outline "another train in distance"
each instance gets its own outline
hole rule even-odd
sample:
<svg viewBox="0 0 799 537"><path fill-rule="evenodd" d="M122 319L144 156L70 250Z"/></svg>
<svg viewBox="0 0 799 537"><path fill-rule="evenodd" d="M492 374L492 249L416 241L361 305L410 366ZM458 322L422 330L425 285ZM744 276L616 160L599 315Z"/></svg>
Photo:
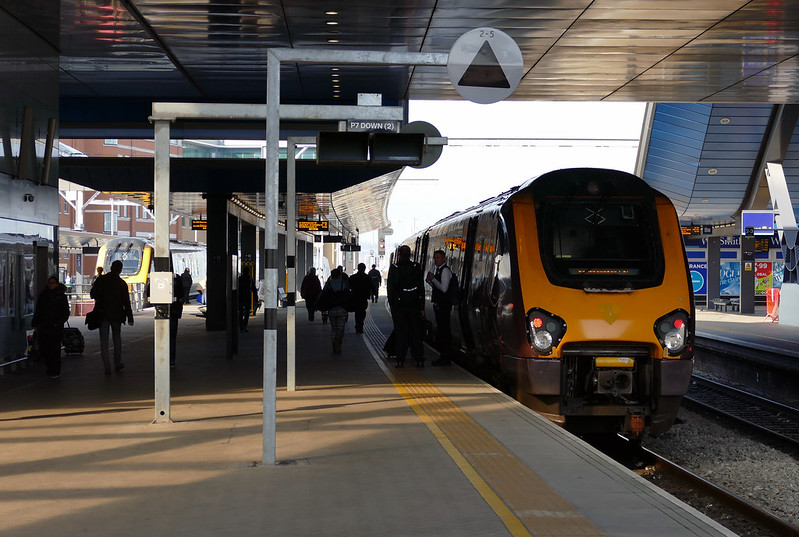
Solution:
<svg viewBox="0 0 799 537"><path fill-rule="evenodd" d="M445 218L406 240L416 260L429 270L435 249L447 251L447 263L460 280L460 302L452 308L451 326L458 362L480 374L527 406L576 433L618 433L638 439L646 428L653 436L667 431L673 424L691 377L695 318L692 287L678 219L671 201L635 175L613 170L584 168L552 171L474 207ZM435 320L427 285L426 317Z"/></svg>
<svg viewBox="0 0 799 537"><path fill-rule="evenodd" d="M153 243L145 239L128 237L119 237L110 240L100 248L97 263L107 272L115 260L120 260L123 264L121 276L132 289L139 283L143 289L153 265L154 247ZM188 267L193 281L189 296L193 297L205 290L206 276L206 246L199 243L179 241L170 241L170 250L173 266L172 271L177 274L182 274Z"/></svg>

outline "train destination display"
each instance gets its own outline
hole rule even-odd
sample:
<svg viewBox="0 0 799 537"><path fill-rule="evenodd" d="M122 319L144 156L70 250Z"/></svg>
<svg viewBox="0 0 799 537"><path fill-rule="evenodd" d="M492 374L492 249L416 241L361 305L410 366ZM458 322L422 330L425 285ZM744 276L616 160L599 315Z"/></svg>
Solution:
<svg viewBox="0 0 799 537"><path fill-rule="evenodd" d="M316 232L329 230L329 221L302 220L297 220L297 230L300 231Z"/></svg>

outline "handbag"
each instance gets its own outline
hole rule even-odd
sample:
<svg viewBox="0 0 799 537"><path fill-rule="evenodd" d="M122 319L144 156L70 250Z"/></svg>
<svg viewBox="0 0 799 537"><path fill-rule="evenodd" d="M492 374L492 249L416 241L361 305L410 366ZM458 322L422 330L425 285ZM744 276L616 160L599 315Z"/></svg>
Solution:
<svg viewBox="0 0 799 537"><path fill-rule="evenodd" d="M99 311L93 310L86 314L85 319L85 323L89 331L90 330L94 330L100 327L102 319Z"/></svg>

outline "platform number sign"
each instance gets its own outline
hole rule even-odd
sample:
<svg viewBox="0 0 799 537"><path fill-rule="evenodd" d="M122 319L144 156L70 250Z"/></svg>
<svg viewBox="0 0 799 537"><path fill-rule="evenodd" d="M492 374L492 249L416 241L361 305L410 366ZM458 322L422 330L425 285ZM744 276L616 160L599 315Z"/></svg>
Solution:
<svg viewBox="0 0 799 537"><path fill-rule="evenodd" d="M482 104L490 104L506 98L514 92L520 81L523 73L523 59L520 49L513 39L505 33L494 28L484 27L470 30L459 37L450 51L447 66L448 76L456 91L463 97L471 101Z"/></svg>

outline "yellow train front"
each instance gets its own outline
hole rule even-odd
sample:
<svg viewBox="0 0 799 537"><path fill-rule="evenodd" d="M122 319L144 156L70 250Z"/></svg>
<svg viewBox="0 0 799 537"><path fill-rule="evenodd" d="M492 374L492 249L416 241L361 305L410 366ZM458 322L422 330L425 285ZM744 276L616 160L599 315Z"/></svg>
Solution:
<svg viewBox="0 0 799 537"><path fill-rule="evenodd" d="M658 435L670 428L690 381L693 354L694 314L692 288L677 217L671 201L638 178L623 172L600 169L572 169L550 172L506 194L444 220L412 240L419 261L426 263L432 250L447 246L450 265L462 283L462 300L452 311L453 343L467 365L486 371L492 380L524 404L576 432L619 432L636 438L647 426L651 434Z"/></svg>

